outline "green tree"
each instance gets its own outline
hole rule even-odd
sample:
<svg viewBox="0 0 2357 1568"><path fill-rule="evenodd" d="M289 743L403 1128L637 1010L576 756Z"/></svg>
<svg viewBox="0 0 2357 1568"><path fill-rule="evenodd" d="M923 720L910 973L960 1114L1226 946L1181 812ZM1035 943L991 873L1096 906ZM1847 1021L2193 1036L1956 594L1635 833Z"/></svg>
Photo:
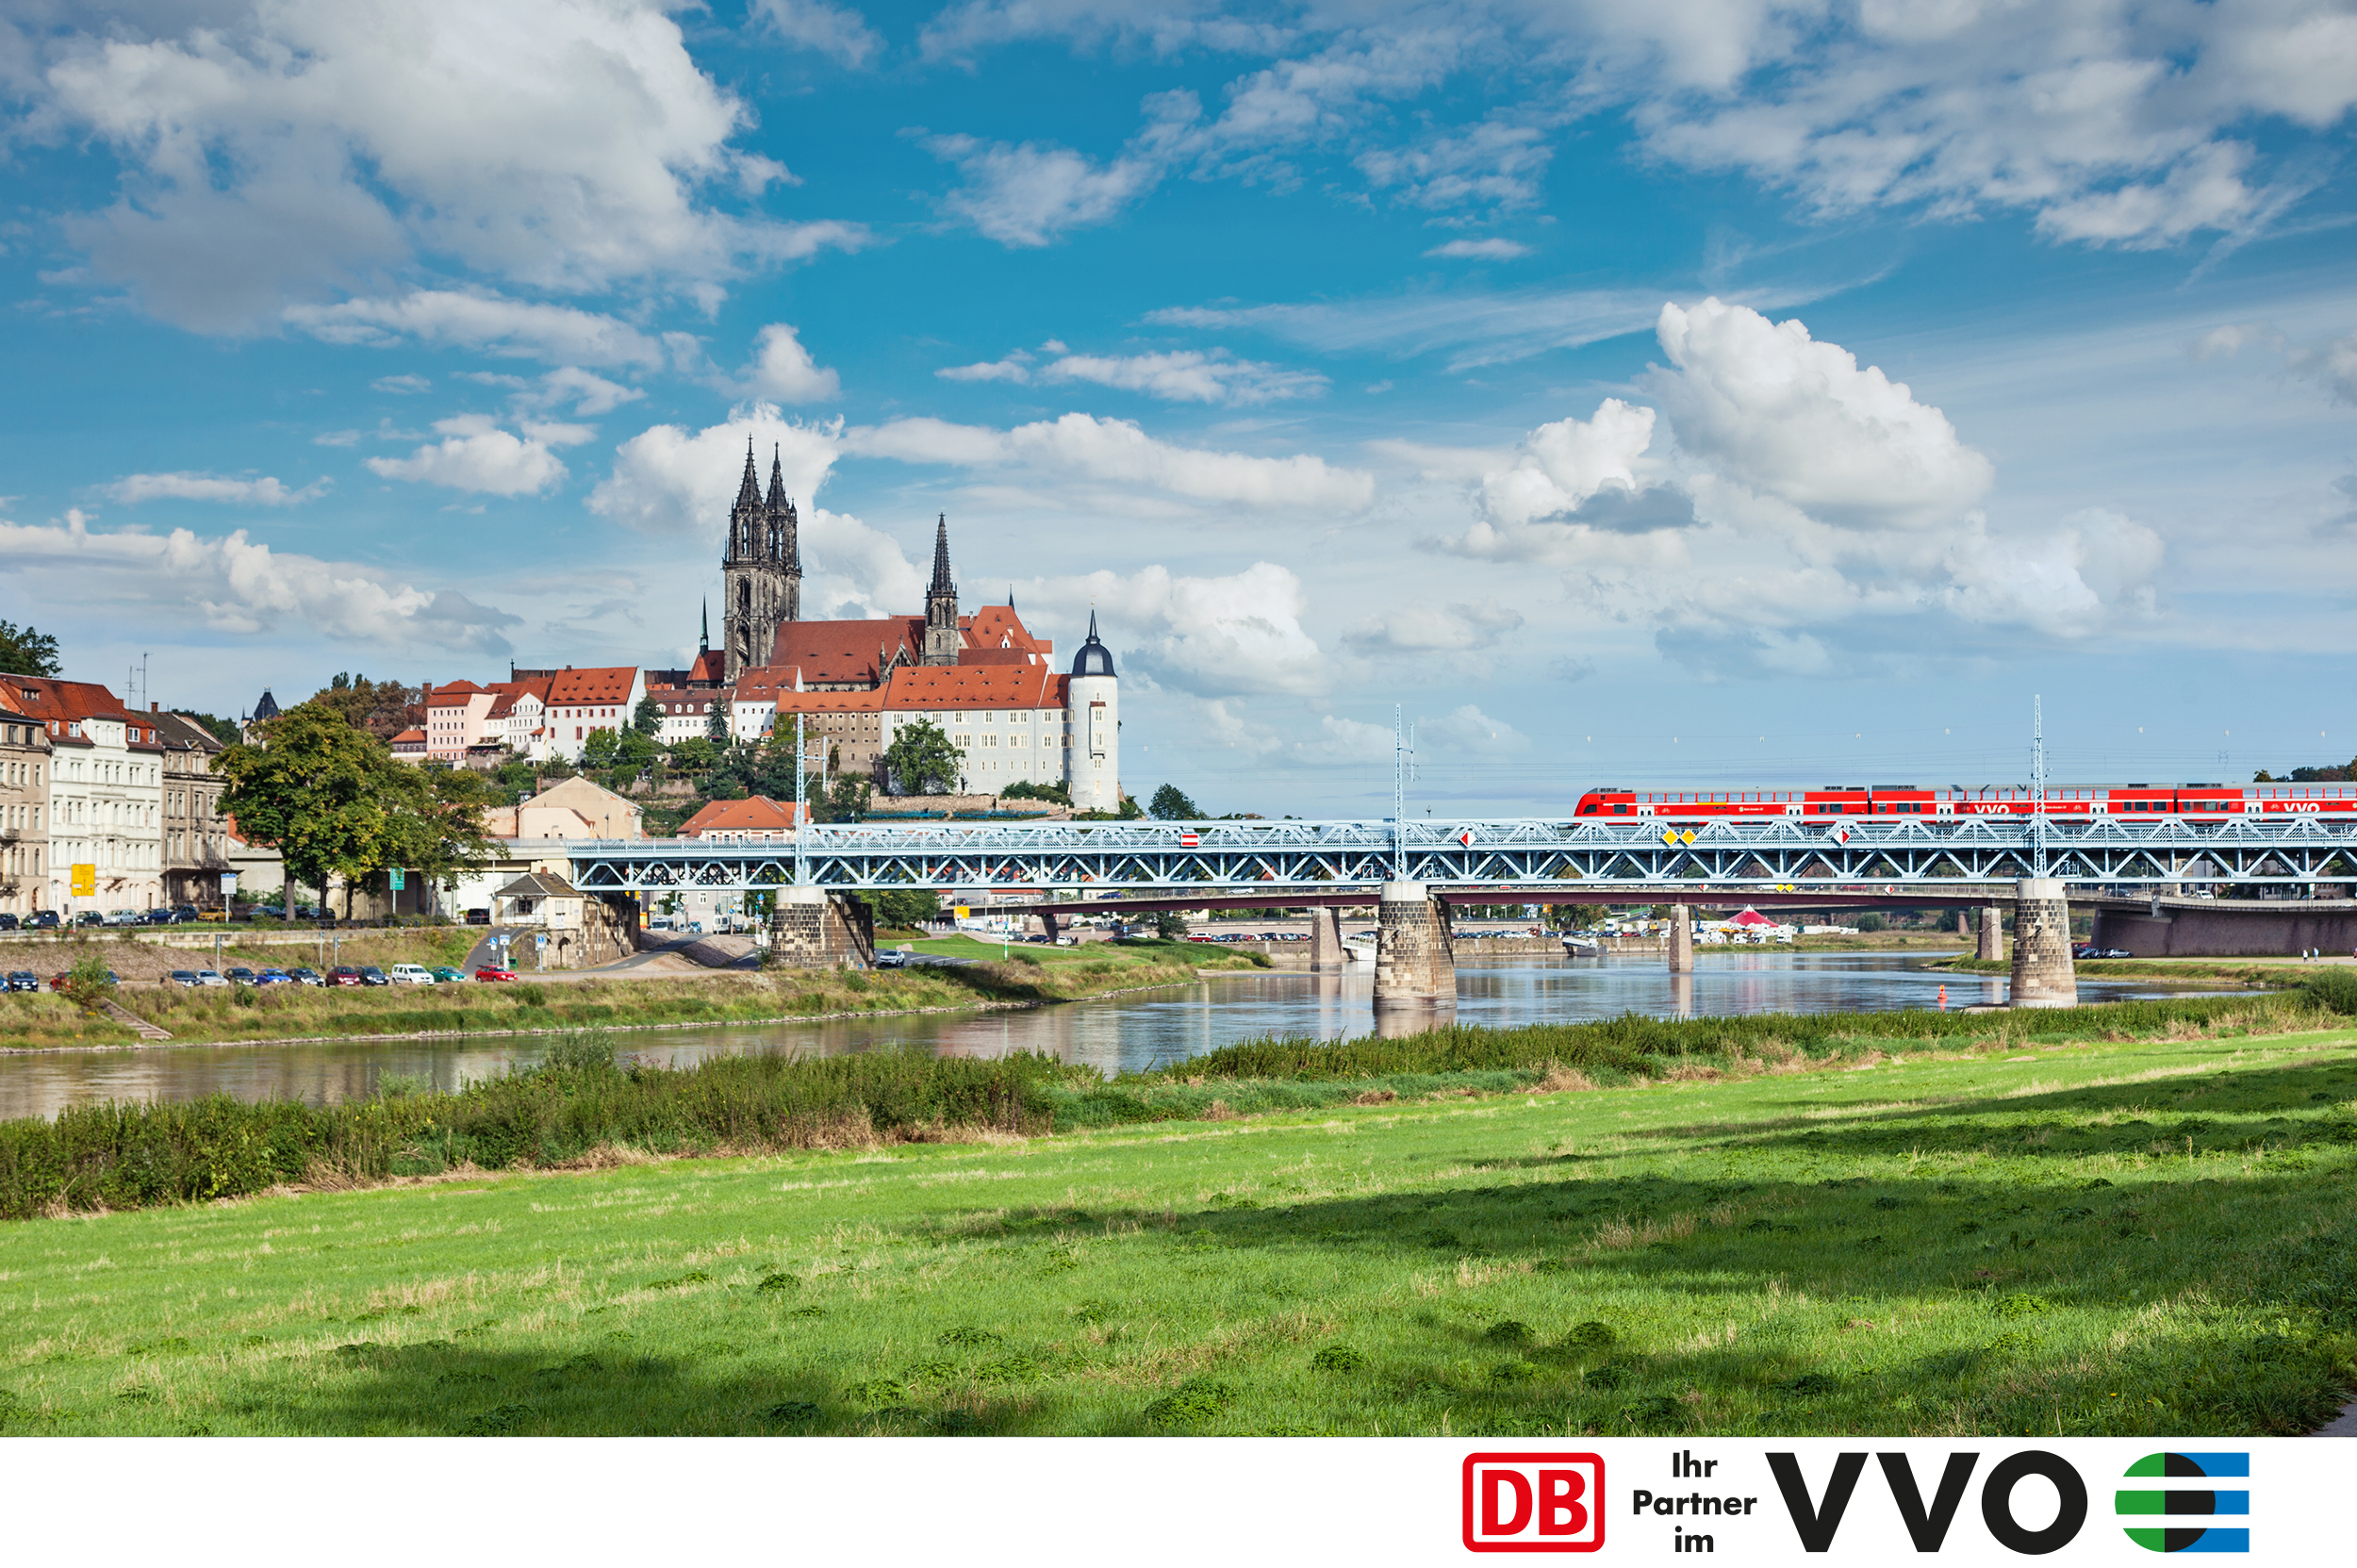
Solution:
<svg viewBox="0 0 2357 1568"><path fill-rule="evenodd" d="M1157 913L1153 917L1156 935L1166 940L1184 940L1188 933L1187 924L1183 916L1176 912L1165 911Z"/></svg>
<svg viewBox="0 0 2357 1568"><path fill-rule="evenodd" d="M609 768L614 766L620 749L620 737L617 731L598 728L590 733L584 743L581 759L583 766L587 768Z"/></svg>
<svg viewBox="0 0 2357 1568"><path fill-rule="evenodd" d="M887 890L867 895L879 926L898 929L914 929L938 916L941 908L938 894L922 890Z"/></svg>
<svg viewBox="0 0 2357 1568"><path fill-rule="evenodd" d="M496 850L486 830L484 811L494 802L495 787L479 772L444 767L417 767L391 759L387 779L396 801L382 866L398 867L439 884L446 891L455 888L459 874L479 868L492 858Z"/></svg>
<svg viewBox="0 0 2357 1568"><path fill-rule="evenodd" d="M281 852L290 883L317 886L324 906L329 876L339 873L350 883L391 863L387 857L394 840L397 801L409 793L407 782L395 776L410 766L394 760L383 742L348 723L337 708L308 701L262 724L262 744L231 746L214 759L212 769L230 780L220 809L237 819L241 837Z"/></svg>
<svg viewBox="0 0 2357 1568"><path fill-rule="evenodd" d="M635 710L631 727L635 734L650 739L659 736L664 717L661 703L651 695L643 698Z"/></svg>
<svg viewBox="0 0 2357 1568"><path fill-rule="evenodd" d="M57 636L39 632L29 624L22 627L0 619L0 672L39 677L57 677L62 673Z"/></svg>
<svg viewBox="0 0 2357 1568"><path fill-rule="evenodd" d="M647 769L655 765L659 754L655 741L635 727L619 734L617 751L618 765L635 773Z"/></svg>
<svg viewBox="0 0 2357 1568"><path fill-rule="evenodd" d="M731 741L727 700L716 695L711 702L707 723L706 738L717 748L725 748Z"/></svg>
<svg viewBox="0 0 2357 1568"><path fill-rule="evenodd" d="M958 784L964 760L945 732L928 718L900 728L884 752L889 786L895 794L934 794L949 792Z"/></svg>
<svg viewBox="0 0 2357 1568"><path fill-rule="evenodd" d="M816 820L831 822L855 822L865 820L871 808L872 787L868 780L851 775L842 775L834 780L826 797L813 808Z"/></svg>
<svg viewBox="0 0 2357 1568"><path fill-rule="evenodd" d="M95 1013L105 1001L111 999L115 994L116 984L104 960L94 955L78 960L67 972L61 990L64 995L87 1013Z"/></svg>
<svg viewBox="0 0 2357 1568"><path fill-rule="evenodd" d="M1200 820L1205 815L1192 799L1176 785L1166 783L1157 789L1147 808L1150 817L1162 820Z"/></svg>
<svg viewBox="0 0 2357 1568"><path fill-rule="evenodd" d="M700 774L709 771L717 761L716 748L710 740L702 737L690 737L673 744L668 752L673 766L682 773Z"/></svg>
<svg viewBox="0 0 2357 1568"><path fill-rule="evenodd" d="M1068 786L1062 782L1047 783L1019 782L1005 788L1001 793L1001 799L1017 800L1041 800L1070 807L1072 802Z"/></svg>
<svg viewBox="0 0 2357 1568"><path fill-rule="evenodd" d="M426 720L422 689L394 681L375 682L363 675L337 674L327 687L307 701L322 704L344 718L351 726L387 741L407 729L422 727Z"/></svg>

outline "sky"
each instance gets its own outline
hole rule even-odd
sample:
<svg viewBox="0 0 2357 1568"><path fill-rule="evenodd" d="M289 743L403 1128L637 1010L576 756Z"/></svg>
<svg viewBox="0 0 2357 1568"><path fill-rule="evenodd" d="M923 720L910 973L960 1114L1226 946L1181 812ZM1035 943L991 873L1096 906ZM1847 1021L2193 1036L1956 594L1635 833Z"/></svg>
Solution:
<svg viewBox="0 0 2357 1568"><path fill-rule="evenodd" d="M665 7L634 0L164 0L111 6L22 0L1 20L0 617L58 635L70 674L169 705L232 715L354 671L411 682L503 678L510 663L677 665L693 654L748 437L781 460L800 511L806 616L915 614L944 513L964 605L1006 599L1068 655L1095 613L1123 678L1125 787L1178 784L1211 812L1387 816L1398 722L1414 732L1411 812L1549 814L1589 785L1969 784L2023 782L2036 702L2057 782L2219 781L2357 754L2347 672L2357 571L2357 4L2349 0L1568 0L1500 5L1003 0L865 8L816 0Z"/></svg>

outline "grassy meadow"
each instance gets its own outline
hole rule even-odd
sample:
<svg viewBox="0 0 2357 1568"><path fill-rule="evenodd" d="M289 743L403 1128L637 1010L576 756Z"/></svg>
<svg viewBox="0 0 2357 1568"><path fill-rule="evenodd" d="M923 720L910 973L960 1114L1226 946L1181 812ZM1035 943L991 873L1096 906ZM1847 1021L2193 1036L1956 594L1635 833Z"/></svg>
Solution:
<svg viewBox="0 0 2357 1568"><path fill-rule="evenodd" d="M2262 997L2037 1016L1937 1038L1825 1033L1812 1051L1777 1035L1635 1022L1543 1071L1477 1031L1329 1048L1269 1041L1160 1074L1094 1086L1040 1070L1030 1109L833 1148L679 1160L610 1141L578 1148L565 1170L466 1169L366 1190L315 1190L0 1225L0 1428L56 1433L2266 1433L2312 1429L2357 1382L2357 1044L2345 1018ZM1055 1136L1010 1131L1062 1105Z"/></svg>

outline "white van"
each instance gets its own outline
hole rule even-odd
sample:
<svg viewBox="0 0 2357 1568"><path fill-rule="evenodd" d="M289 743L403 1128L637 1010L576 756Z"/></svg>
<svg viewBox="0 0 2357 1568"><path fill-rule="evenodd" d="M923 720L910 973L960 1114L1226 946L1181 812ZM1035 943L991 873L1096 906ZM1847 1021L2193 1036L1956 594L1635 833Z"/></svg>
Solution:
<svg viewBox="0 0 2357 1568"><path fill-rule="evenodd" d="M433 974L423 966L413 963L401 963L387 966L386 971L388 982L395 984L414 984L432 985L437 982Z"/></svg>

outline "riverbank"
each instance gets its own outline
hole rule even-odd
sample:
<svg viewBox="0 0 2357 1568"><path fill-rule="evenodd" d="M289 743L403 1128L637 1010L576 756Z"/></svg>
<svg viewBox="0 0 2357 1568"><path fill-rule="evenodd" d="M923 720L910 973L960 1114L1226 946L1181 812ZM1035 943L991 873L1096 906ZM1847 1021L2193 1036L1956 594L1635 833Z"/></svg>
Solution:
<svg viewBox="0 0 2357 1568"><path fill-rule="evenodd" d="M2319 966L2289 959L2158 959L2077 960L2073 966L2074 974L2081 979L2162 980L2200 985L2231 984L2255 988L2283 988L2299 984L2305 977L2317 973ZM1949 972L2003 977L2011 973L2010 960L1984 960L1961 955L1932 966Z"/></svg>
<svg viewBox="0 0 2357 1568"><path fill-rule="evenodd" d="M805 1021L824 1017L1047 1004L1194 980L1202 972L1247 971L1260 967L1252 959L1181 943L1096 944L1085 949L1017 949L1002 963L998 948L954 939L915 945L971 963L867 971L771 969L667 979L599 979L370 988L271 987L187 990L172 987L123 991L124 1006L172 1033L172 1041L158 1046L538 1032L591 1027L624 1029ZM84 1013L62 997L45 992L0 997L0 1052L139 1046L138 1034L114 1019Z"/></svg>
<svg viewBox="0 0 2357 1568"><path fill-rule="evenodd" d="M616 1143L575 1147L564 1172L452 1171L378 1191L320 1190L0 1230L0 1426L53 1433L1587 1433L2236 1434L2307 1430L2331 1416L2357 1374L2357 1281L2344 1190L2357 1153L2357 1047L2343 1018L2271 996L2140 1004L2151 1039L2083 1043L1963 1030L1931 1041L1821 1024L1820 1055L1725 1032L1722 1019L1541 1039L1531 1031L1312 1048L1278 1042L1098 1086L1046 1062L804 1064L876 1100L864 1130L836 1121L834 1148L683 1160ZM1198 1095L1196 1119L1040 1132L1052 1098ZM1589 1062L1486 1096L1444 1081L1410 1093L1404 1068L1511 1074L1570 1048ZM665 1103L755 1107L741 1068L670 1079ZM1359 1102L1237 1116L1251 1085L1350 1088ZM524 1080L524 1088L631 1081L589 1054ZM799 1090L815 1131L828 1103L810 1080Z"/></svg>

